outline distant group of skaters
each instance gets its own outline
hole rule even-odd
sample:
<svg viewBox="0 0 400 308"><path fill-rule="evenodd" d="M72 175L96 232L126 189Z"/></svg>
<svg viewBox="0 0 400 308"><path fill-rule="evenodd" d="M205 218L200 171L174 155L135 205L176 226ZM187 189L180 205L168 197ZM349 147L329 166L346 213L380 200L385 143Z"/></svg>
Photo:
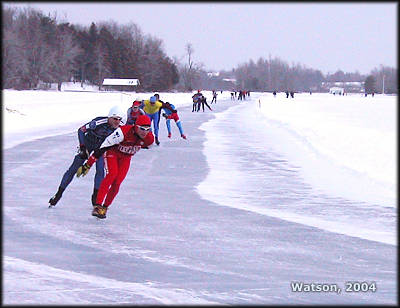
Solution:
<svg viewBox="0 0 400 308"><path fill-rule="evenodd" d="M208 110L212 111L212 108L208 105L206 97L202 94L200 90L197 90L197 94L196 92L192 97L193 104L192 107L192 112L199 112L201 107L204 113L204 105L205 105L210 109ZM211 105L214 101L216 105L217 95L217 94L215 90L214 89L212 93L213 97L213 100L212 98Z"/></svg>
<svg viewBox="0 0 400 308"><path fill-rule="evenodd" d="M200 90L199 90L192 96L193 102L192 112L199 112L202 107L203 113L204 111L204 104L208 107L211 112L212 108L208 105L206 97L202 94ZM237 100L245 100L246 96L250 96L250 91L241 90L239 91L231 91L231 100L235 100L237 97ZM217 96L218 94L216 90L212 90L212 100L209 104L217 103Z"/></svg>
<svg viewBox="0 0 400 308"><path fill-rule="evenodd" d="M158 138L160 114L165 117L168 134L168 138L171 138L171 127L170 120L174 120L183 139L186 139L178 113L174 105L160 100L159 94L155 94L147 100L135 100L126 112L127 118L126 124L122 123L125 113L119 106L115 106L110 109L108 116L100 116L93 119L79 128L78 133L79 149L70 166L64 174L56 194L49 199L49 207L55 206L61 198L63 193L75 176L79 177L87 175L91 167L96 163L96 171L94 181L94 187L91 199L93 207L91 215L101 218L106 218L107 210L118 193L121 184L125 178L130 166L131 157L141 149L148 149L153 143L160 144ZM153 121L154 135L151 127Z"/></svg>
<svg viewBox="0 0 400 308"><path fill-rule="evenodd" d="M235 100L237 97L237 100L245 100L246 98L246 96L250 96L250 91L242 90L238 91L233 91L230 93L231 97L231 100Z"/></svg>
<svg viewBox="0 0 400 308"><path fill-rule="evenodd" d="M294 98L294 91L285 91L286 98L289 98L289 94L291 98ZM276 92L275 90L273 93L274 97L275 97L277 93Z"/></svg>

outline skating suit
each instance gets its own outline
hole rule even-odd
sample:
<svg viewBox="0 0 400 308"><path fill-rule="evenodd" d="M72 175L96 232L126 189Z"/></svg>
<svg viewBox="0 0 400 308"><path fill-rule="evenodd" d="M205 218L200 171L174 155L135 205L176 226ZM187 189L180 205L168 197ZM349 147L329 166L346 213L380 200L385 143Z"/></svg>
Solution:
<svg viewBox="0 0 400 308"><path fill-rule="evenodd" d="M101 183L96 200L96 204L107 206L110 205L117 194L120 186L128 171L130 166L131 157L137 153L142 148L148 148L154 141L154 135L150 131L143 140L136 134L134 132L133 125L124 125L115 130L111 135L106 138L100 147L100 151L103 147L109 149L103 154L104 160L105 177ZM92 155L91 160L96 159Z"/></svg>
<svg viewBox="0 0 400 308"><path fill-rule="evenodd" d="M89 153L96 149L100 147L100 146L107 136L111 134L115 129L108 124L108 117L96 117L91 121L82 126L78 130L78 137L80 145L85 145ZM85 158L80 157L78 153L74 158L73 162L64 174L59 186L65 189L70 184L78 169L84 162ZM100 184L104 177L103 158L96 161L96 171L94 181L94 188L97 189L99 188Z"/></svg>
<svg viewBox="0 0 400 308"><path fill-rule="evenodd" d="M143 110L146 114L153 122L154 134L157 138L158 134L159 128L159 118L160 114L159 112L163 105L161 101L157 101L153 104L151 104L149 100L144 100L142 104L142 106Z"/></svg>
<svg viewBox="0 0 400 308"><path fill-rule="evenodd" d="M133 125L135 123L136 119L139 115L143 115L146 113L141 109L139 107L138 111L133 111L133 109L131 106L127 111L127 120L126 124Z"/></svg>
<svg viewBox="0 0 400 308"><path fill-rule="evenodd" d="M163 109L164 111L167 116L166 121L167 130L170 135L171 131L171 128L170 121L172 118L175 122L179 130L181 135L183 135L184 134L182 126L177 112L175 113L174 113L168 109L164 108ZM171 108L175 110L176 110L175 106L172 104L170 104Z"/></svg>

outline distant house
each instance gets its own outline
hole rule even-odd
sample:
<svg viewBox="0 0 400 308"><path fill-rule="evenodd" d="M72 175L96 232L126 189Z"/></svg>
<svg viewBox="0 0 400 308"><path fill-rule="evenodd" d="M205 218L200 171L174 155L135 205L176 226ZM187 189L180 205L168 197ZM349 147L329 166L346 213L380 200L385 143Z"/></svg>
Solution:
<svg viewBox="0 0 400 308"><path fill-rule="evenodd" d="M333 92L334 91L338 89L336 88L344 89L345 94L346 93L362 93L364 90L364 82L322 82L320 86L321 91L326 91L330 93L331 93L331 88Z"/></svg>
<svg viewBox="0 0 400 308"><path fill-rule="evenodd" d="M110 79L105 78L103 82L103 86L107 85L111 86L112 85L123 85L132 86L136 86L140 84L138 79L132 79L120 78L116 79L115 77L114 79L108 78Z"/></svg>
<svg viewBox="0 0 400 308"><path fill-rule="evenodd" d="M221 74L218 72L209 72L207 73L208 77L212 78L210 77L217 77Z"/></svg>
<svg viewBox="0 0 400 308"><path fill-rule="evenodd" d="M332 87L329 89L329 93L332 94L344 95L344 88L338 87Z"/></svg>
<svg viewBox="0 0 400 308"><path fill-rule="evenodd" d="M122 91L124 87L131 88L132 86L136 86L140 85L139 79L118 78L105 78L103 81L102 86L111 86L111 87L115 86L119 86L120 90Z"/></svg>
<svg viewBox="0 0 400 308"><path fill-rule="evenodd" d="M364 92L364 82L345 82L345 91L348 92L360 93Z"/></svg>
<svg viewBox="0 0 400 308"><path fill-rule="evenodd" d="M236 83L236 79L228 78L224 78L223 81L234 83Z"/></svg>

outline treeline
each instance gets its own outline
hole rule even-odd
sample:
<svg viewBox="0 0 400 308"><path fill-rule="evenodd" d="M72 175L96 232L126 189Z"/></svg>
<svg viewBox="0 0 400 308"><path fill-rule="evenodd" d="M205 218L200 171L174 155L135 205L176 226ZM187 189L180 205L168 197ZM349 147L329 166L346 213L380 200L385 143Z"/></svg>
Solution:
<svg viewBox="0 0 400 308"><path fill-rule="evenodd" d="M3 7L2 74L3 79L2 88L32 89L48 84L57 83L60 90L62 82L72 81L79 82L89 82L100 87L104 78L138 78L141 84L134 89L130 87L122 88L127 91L166 91L170 90L189 91L196 89L244 90L255 91L277 91L314 92L327 91L323 84L329 82L367 82L369 92L381 93L384 87L385 93L398 93L397 69L383 66L376 68L366 75L358 73L346 73L340 70L332 74L324 75L320 71L297 64L292 66L277 57L265 59L261 57L255 62L251 60L229 71L221 71L218 76L209 76L202 63L195 63L194 50L189 43L186 48L187 59L183 65L176 59L172 60L164 53L162 40L150 35L144 35L136 24L120 25L112 21L92 24L88 27L73 25L67 22L58 23L56 17L45 16L42 12L31 8L19 9Z"/></svg>
<svg viewBox="0 0 400 308"><path fill-rule="evenodd" d="M137 90L148 91L165 91L171 89L179 80L177 65L164 53L161 40L142 33L138 26L133 23L125 26L120 26L113 22L105 22L96 26L93 22L90 27L76 26L66 23L57 23L56 18L52 18L35 9L28 8L20 10L12 8L3 8L3 40L2 44L3 60L2 68L3 78L2 88L29 89L36 88L40 81L46 83L57 83L60 90L62 82L70 81L89 82L100 86L104 78L138 78L141 84Z"/></svg>
<svg viewBox="0 0 400 308"><path fill-rule="evenodd" d="M318 70L309 69L298 65L290 67L286 62L278 58L268 59L261 58L255 63L251 60L247 63L241 65L236 69L235 74L238 84L242 85L242 89L252 89L252 91L256 91L263 89L266 91L286 91L286 90L299 92L304 91L309 91L322 83L325 79L324 75Z"/></svg>
<svg viewBox="0 0 400 308"><path fill-rule="evenodd" d="M370 74L364 75L357 72L353 73L346 73L340 70L332 74L323 75L321 71L308 68L299 64L290 66L285 62L278 58L268 60L261 58L255 63L251 60L247 63L238 66L234 73L238 85L243 89L248 89L254 91L287 91L305 92L312 91L323 92L327 90L322 83L337 82L361 82L365 83L368 79L367 88L364 90L369 93L382 93L383 87L386 94L398 93L398 88L397 69L383 66L373 69Z"/></svg>
<svg viewBox="0 0 400 308"><path fill-rule="evenodd" d="M240 64L237 68L230 71L220 71L218 76L209 76L206 70L198 69L195 73L192 89L209 89L236 90L245 89L251 91L266 91L271 92L275 91L282 92L286 91L305 92L328 92L333 83L338 82L361 82L363 90L368 93L382 93L383 89L386 94L398 94L398 86L397 69L390 67L380 66L380 68L375 68L368 74L363 75L358 72L352 73L346 73L341 70L336 71L335 73L324 75L321 71L308 68L299 64L290 66L284 61L277 57L273 58L265 59L261 57L256 63L250 59L248 63ZM347 89L349 92L361 90L358 88L353 90ZM230 81L226 80L236 80L235 85Z"/></svg>

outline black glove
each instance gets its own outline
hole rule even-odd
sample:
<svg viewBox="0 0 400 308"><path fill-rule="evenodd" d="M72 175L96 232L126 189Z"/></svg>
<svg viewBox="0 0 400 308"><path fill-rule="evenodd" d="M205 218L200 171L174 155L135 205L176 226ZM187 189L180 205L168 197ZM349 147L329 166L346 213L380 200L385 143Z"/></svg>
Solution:
<svg viewBox="0 0 400 308"><path fill-rule="evenodd" d="M85 160L88 159L89 155L89 153L85 145L81 144L83 145L80 145L79 149L78 154L80 157L81 158Z"/></svg>
<svg viewBox="0 0 400 308"><path fill-rule="evenodd" d="M173 110L172 113L177 113L177 110Z"/></svg>
<svg viewBox="0 0 400 308"><path fill-rule="evenodd" d="M161 115L167 119L168 117L169 116L165 113L164 113Z"/></svg>

